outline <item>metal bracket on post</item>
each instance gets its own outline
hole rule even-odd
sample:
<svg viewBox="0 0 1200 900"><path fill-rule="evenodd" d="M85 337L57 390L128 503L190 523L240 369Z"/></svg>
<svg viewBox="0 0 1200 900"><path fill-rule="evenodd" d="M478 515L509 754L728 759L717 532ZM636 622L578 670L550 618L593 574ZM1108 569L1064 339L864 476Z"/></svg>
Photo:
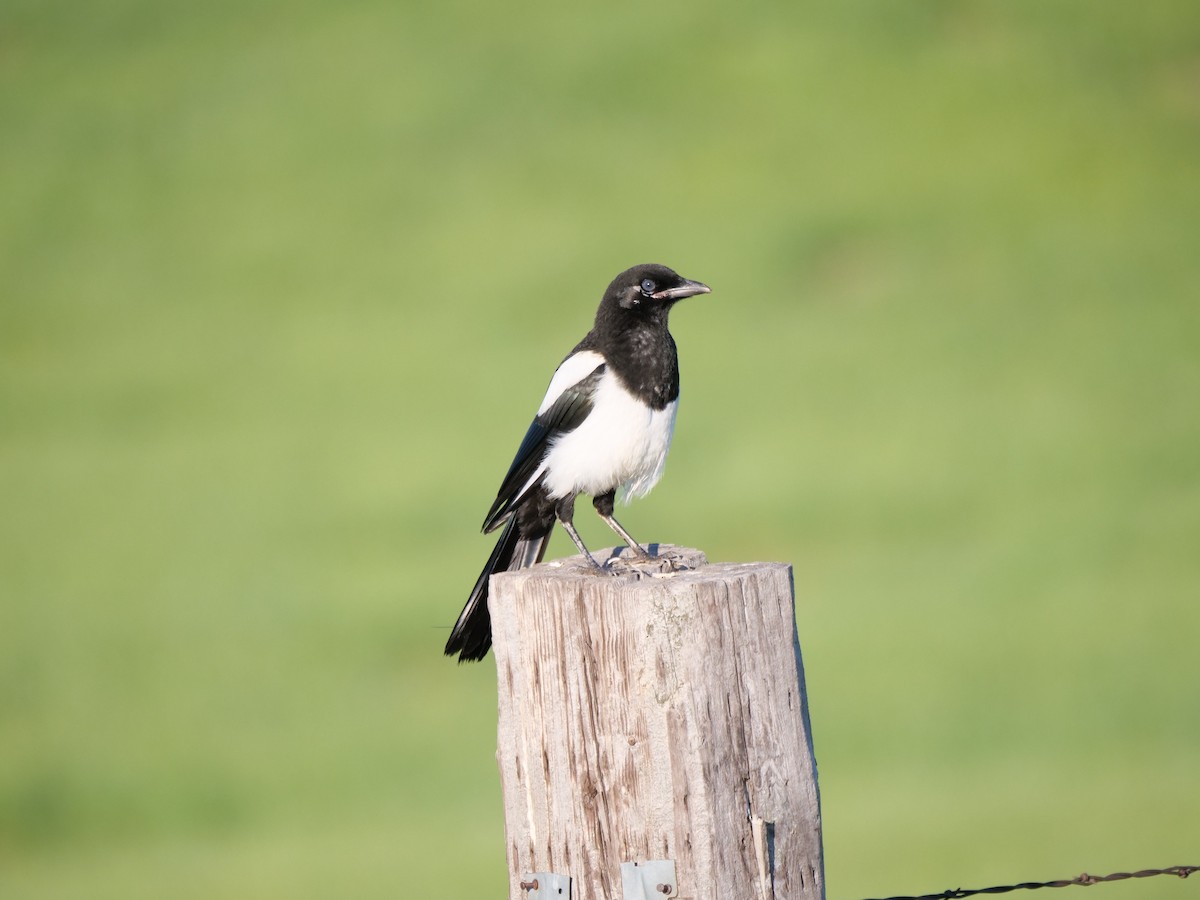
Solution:
<svg viewBox="0 0 1200 900"><path fill-rule="evenodd" d="M661 900L678 896L678 887L674 860L657 860L655 861L625 862L621 864L621 870L623 894L622 900Z"/></svg>
<svg viewBox="0 0 1200 900"><path fill-rule="evenodd" d="M570 900L571 894L571 880L569 876L546 872L523 873L519 887L526 892L527 900Z"/></svg>

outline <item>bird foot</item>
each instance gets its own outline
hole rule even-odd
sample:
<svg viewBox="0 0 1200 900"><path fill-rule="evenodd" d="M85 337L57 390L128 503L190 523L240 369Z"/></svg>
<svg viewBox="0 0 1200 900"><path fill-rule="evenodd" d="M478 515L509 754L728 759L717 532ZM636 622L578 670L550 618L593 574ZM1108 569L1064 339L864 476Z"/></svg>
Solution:
<svg viewBox="0 0 1200 900"><path fill-rule="evenodd" d="M589 552L583 554L587 564L587 570L595 574L602 575L611 574L607 567L607 562L602 564Z"/></svg>
<svg viewBox="0 0 1200 900"><path fill-rule="evenodd" d="M687 564L681 556L670 551L650 553L640 547L625 555L632 548L615 548L604 564L613 574L632 575L639 578L672 574L677 572L690 570L694 567Z"/></svg>
<svg viewBox="0 0 1200 900"><path fill-rule="evenodd" d="M637 556L627 545L603 550L595 554L589 553L547 563L556 567L565 566L574 574L581 575L630 577L637 579L670 576L682 572L693 571L706 565L708 560L698 551L672 545L648 544L645 557Z"/></svg>

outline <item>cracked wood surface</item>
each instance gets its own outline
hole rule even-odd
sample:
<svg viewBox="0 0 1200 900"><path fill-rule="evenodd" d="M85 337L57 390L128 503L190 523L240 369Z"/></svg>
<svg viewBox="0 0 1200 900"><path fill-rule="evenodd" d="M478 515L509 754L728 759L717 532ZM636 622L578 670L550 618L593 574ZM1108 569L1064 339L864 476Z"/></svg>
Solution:
<svg viewBox="0 0 1200 900"><path fill-rule="evenodd" d="M782 563L708 564L699 550L652 546L659 560L612 560L616 577L592 572L578 556L492 577L491 604L499 697L498 760L504 797L511 899L528 897L518 886L523 872L550 871L573 877L573 900L621 900L620 862L671 858L676 864L676 897L763 900L815 900L824 896L819 800L795 614L791 567Z"/></svg>

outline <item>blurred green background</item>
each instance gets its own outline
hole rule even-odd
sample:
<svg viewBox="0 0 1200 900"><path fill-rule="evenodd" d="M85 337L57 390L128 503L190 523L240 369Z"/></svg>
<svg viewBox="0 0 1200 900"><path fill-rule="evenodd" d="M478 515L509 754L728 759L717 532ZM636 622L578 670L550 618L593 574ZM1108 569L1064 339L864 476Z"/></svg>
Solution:
<svg viewBox="0 0 1200 900"><path fill-rule="evenodd" d="M714 559L792 561L821 779L830 898L853 899L1200 860L1200 4L1051 2L548 4L329 2L4 2L0 17L0 896L7 898L502 897L506 889L492 663L456 667L440 649L491 544L477 528L555 364L586 329L607 280L634 262L663 261L715 290L675 310L685 390L672 458L661 486L621 517L636 536L701 547ZM1106 897L1194 898L1197 885L1162 879L1104 887ZM603 547L611 538L593 516L580 516L584 540Z"/></svg>

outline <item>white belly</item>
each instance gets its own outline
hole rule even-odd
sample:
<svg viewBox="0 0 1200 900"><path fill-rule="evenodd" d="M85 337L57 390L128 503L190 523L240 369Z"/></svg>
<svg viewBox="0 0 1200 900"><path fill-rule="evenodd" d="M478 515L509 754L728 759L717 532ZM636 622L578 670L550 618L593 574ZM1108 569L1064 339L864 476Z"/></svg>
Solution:
<svg viewBox="0 0 1200 900"><path fill-rule="evenodd" d="M554 441L541 468L547 473L544 485L553 499L583 493L595 496L619 487L626 498L643 497L661 478L672 436L678 401L673 401L661 411L652 411L624 390L615 374L606 371L593 398L593 410L579 427Z"/></svg>

